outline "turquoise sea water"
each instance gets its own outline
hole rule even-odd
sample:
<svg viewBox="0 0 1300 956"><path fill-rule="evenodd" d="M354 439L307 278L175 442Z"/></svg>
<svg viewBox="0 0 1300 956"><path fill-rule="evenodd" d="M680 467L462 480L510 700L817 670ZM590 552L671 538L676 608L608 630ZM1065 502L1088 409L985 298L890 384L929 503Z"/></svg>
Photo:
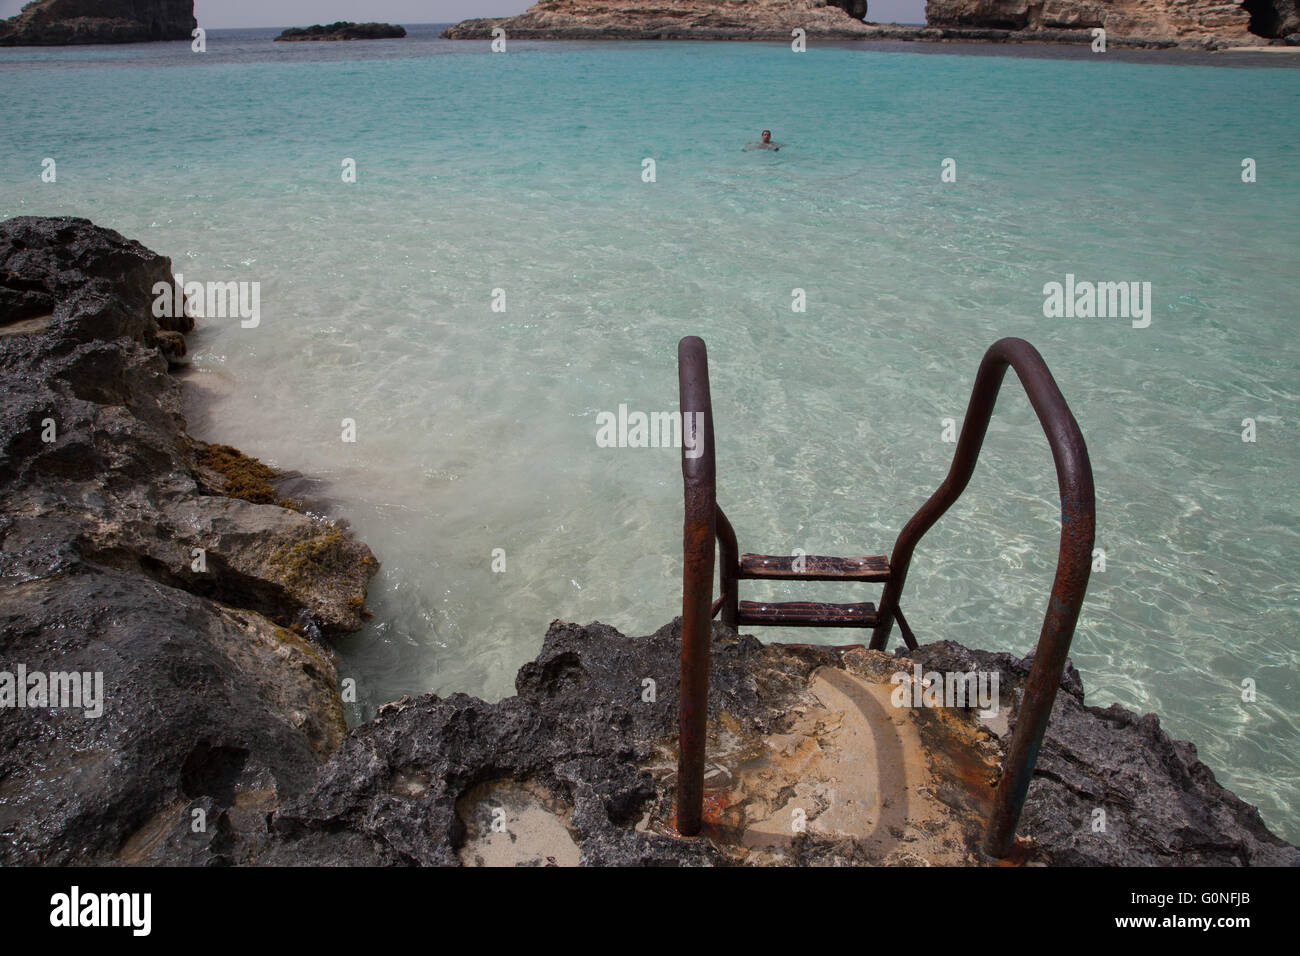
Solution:
<svg viewBox="0 0 1300 956"><path fill-rule="evenodd" d="M719 453L719 494L746 551L848 554L887 552L903 523L942 479L954 447L942 441L943 418L960 420L982 350L1002 335L1024 336L1042 351L1079 420L1093 456L1106 571L1094 574L1072 653L1092 702L1155 712L1280 833L1300 841L1300 623L1296 309L1300 232L1300 73L1287 61L1234 70L1228 57L1041 56L1042 50L829 46L796 56L783 44L513 44L505 56L416 29L406 41L275 46L266 30L210 34L207 55L180 44L0 52L0 216L75 213L167 253L187 278L261 282L261 326L207 321L191 339L190 416L196 433L314 476L384 563L371 591L372 626L342 643L343 673L359 681L357 720L403 692L506 694L554 617L647 633L680 612L681 481L675 450L596 447L598 413L676 409L676 339L694 332L709 342ZM919 548L903 603L918 637L1025 653L1035 642L1054 568L1059 513L1050 454L1022 391L1009 379L971 488ZM1043 284L1065 277L1152 283L1152 322L1043 318ZM876 589L750 585L744 597L876 600ZM765 127L787 146L777 154L741 151ZM816 640L821 633L766 631L766 639ZM57 160L57 183L40 182L42 158ZM940 182L942 159L957 161L957 183ZM1242 158L1257 161L1258 182L1241 182ZM357 160L358 182L341 182L342 159ZM357 421L358 442L340 441L342 419ZM1257 442L1241 441L1243 418L1256 420ZM807 312L791 311L793 289L805 289ZM1256 681L1258 701L1242 702L1242 680ZM655 159L657 182L642 181L643 159Z"/></svg>

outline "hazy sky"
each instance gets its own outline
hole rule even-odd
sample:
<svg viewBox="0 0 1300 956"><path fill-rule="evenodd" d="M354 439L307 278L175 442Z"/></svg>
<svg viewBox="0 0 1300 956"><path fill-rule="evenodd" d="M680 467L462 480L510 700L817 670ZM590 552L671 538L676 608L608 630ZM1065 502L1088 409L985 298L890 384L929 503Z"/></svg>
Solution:
<svg viewBox="0 0 1300 956"><path fill-rule="evenodd" d="M506 16L524 12L533 0L196 0L196 15L201 26L215 28L232 27L309 25L343 20L406 23L452 22L471 17ZM869 18L874 21L920 23L924 21L924 0L869 0ZM27 0L0 0L0 17L10 16L18 12Z"/></svg>

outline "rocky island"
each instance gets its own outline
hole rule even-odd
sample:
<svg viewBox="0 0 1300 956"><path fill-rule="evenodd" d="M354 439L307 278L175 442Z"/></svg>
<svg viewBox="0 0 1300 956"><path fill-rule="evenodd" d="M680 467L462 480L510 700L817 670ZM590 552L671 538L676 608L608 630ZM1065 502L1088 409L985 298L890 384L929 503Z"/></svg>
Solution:
<svg viewBox="0 0 1300 956"><path fill-rule="evenodd" d="M297 500L293 475L188 434L176 367L193 319L155 315L155 289L173 282L170 260L88 220L23 217L0 226L0 865L410 865L616 865L985 864L978 846L1031 661L942 642L892 654L855 647L771 645L718 629L713 633L705 832L689 840L673 832L681 620L633 638L606 626L552 623L536 659L519 669L515 695L492 704L464 694L400 699L348 732L330 637L362 626L367 583L378 562L342 523ZM1269 832L1253 808L1219 785L1191 744L1170 739L1154 715L1086 705L1080 675L1067 665L1032 781L1011 863L1058 865L1298 865L1300 850ZM899 674L997 672L994 708L898 706ZM81 699L71 707L52 699L75 676Z"/></svg>
<svg viewBox="0 0 1300 956"><path fill-rule="evenodd" d="M625 0L542 0L517 17L466 20L447 29L442 36L454 39L486 38L497 26L505 29L509 37L524 39L629 39L790 40L792 29L803 28L809 36L843 39L861 39L872 35L874 30L862 21L868 9L865 0L752 0L743 4L721 0L653 0L643 3L630 3Z"/></svg>
<svg viewBox="0 0 1300 956"><path fill-rule="evenodd" d="M1093 28L1106 29L1108 45L1145 48L1178 47L1210 49L1300 41L1300 0L1106 0L928 0L925 26L867 23L868 4L859 0L751 0L742 4L727 0L670 0L630 3L625 0L542 0L517 17L467 19L442 33L452 39L485 39L498 27L519 39L790 40L792 30L802 28L808 37L842 40L897 40L1091 43Z"/></svg>
<svg viewBox="0 0 1300 956"><path fill-rule="evenodd" d="M194 15L193 0L34 0L24 6L19 14L0 22L0 46L129 43L176 40L190 40L197 23Z"/></svg>
<svg viewBox="0 0 1300 956"><path fill-rule="evenodd" d="M375 22L361 23L341 21L326 25L316 25L305 28L288 28L275 38L277 42L325 41L341 41L399 38L406 37L406 31L402 26Z"/></svg>

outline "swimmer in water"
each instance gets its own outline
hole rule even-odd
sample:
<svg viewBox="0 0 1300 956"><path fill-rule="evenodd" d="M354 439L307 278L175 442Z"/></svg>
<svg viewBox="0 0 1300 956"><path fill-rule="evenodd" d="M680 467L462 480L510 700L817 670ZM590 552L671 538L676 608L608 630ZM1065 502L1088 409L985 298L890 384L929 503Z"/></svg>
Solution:
<svg viewBox="0 0 1300 956"><path fill-rule="evenodd" d="M771 142L771 130L763 130L761 136L761 140L747 143L744 149L768 149L774 151L778 151L783 144Z"/></svg>

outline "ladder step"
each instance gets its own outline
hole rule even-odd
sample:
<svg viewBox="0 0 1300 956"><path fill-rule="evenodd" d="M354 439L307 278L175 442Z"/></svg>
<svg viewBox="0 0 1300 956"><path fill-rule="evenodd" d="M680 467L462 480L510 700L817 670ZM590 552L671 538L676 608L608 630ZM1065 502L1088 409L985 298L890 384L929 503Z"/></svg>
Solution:
<svg viewBox="0 0 1300 956"><path fill-rule="evenodd" d="M888 556L841 557L743 554L740 559L739 579L835 581L843 580L884 582L889 576ZM800 569L795 568L796 559L801 562Z"/></svg>
<svg viewBox="0 0 1300 956"><path fill-rule="evenodd" d="M838 604L815 602L768 603L741 601L738 608L738 625L847 627L874 627L876 620L876 609L873 603Z"/></svg>

